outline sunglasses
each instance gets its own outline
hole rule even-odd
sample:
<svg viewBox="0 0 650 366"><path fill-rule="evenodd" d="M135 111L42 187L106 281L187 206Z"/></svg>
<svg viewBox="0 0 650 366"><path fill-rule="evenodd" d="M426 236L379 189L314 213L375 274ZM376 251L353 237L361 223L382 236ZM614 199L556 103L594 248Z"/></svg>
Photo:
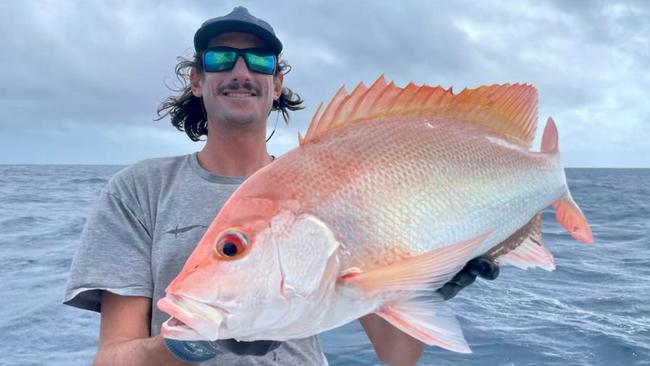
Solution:
<svg viewBox="0 0 650 366"><path fill-rule="evenodd" d="M240 55L244 60L249 70L263 74L274 75L277 65L276 55L268 51L261 49L252 48L244 49L240 49L228 47L216 47L205 50L203 54L203 67L206 72L218 72L227 71L233 69Z"/></svg>

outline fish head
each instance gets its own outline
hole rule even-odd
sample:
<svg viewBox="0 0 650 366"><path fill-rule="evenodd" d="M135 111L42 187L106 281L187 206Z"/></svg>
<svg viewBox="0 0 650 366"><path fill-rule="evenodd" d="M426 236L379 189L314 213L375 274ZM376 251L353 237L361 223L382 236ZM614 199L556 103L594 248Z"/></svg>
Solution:
<svg viewBox="0 0 650 366"><path fill-rule="evenodd" d="M282 340L288 329L295 328L314 306L333 293L338 271L338 258L334 254L339 244L329 227L316 217L300 213L299 205L294 201L280 202L265 198L246 197L229 200L190 256L181 272L166 288L166 297L158 301L159 308L173 316L162 325L162 337L185 340L210 340L234 338L238 340L276 339Z"/></svg>

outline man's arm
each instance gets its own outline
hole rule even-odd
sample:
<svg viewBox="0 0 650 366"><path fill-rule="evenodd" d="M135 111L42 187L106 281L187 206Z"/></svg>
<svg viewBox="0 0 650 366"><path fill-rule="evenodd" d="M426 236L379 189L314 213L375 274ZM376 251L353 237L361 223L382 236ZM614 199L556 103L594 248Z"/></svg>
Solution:
<svg viewBox="0 0 650 366"><path fill-rule="evenodd" d="M110 366L114 365L127 366L158 366L162 365L177 366L186 366L191 364L179 361L168 352L161 336L150 337L150 321L151 299L146 297L132 296L120 296L107 291L102 291L102 297L99 347L92 366Z"/></svg>
<svg viewBox="0 0 650 366"><path fill-rule="evenodd" d="M375 314L369 314L359 319L360 322L373 345L378 358L383 362L391 366L402 365L415 365L422 353L424 348L424 344L418 340L404 333L377 315Z"/></svg>

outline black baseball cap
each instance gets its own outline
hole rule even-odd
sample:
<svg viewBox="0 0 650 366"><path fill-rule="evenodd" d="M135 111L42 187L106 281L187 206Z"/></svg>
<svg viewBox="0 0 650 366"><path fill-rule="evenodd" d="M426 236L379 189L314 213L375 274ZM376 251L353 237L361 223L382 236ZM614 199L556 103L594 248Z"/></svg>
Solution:
<svg viewBox="0 0 650 366"><path fill-rule="evenodd" d="M258 37L266 43L269 49L277 55L279 55L283 48L282 44L276 36L274 31L270 24L263 20L253 16L249 12L244 6L237 6L230 13L224 16L212 18L204 22L196 32L194 38L194 46L197 53L204 51L212 38L222 33L229 32L240 32L252 34Z"/></svg>

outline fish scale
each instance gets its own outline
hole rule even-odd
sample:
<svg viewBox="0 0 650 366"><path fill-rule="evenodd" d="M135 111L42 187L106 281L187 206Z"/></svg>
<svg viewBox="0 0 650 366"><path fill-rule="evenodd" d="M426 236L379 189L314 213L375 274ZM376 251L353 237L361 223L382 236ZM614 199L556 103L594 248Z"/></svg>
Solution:
<svg viewBox="0 0 650 366"><path fill-rule="evenodd" d="M485 139L485 131L472 126L459 129L460 122L421 120L376 121L371 131L363 125L334 134L312 146L307 145L299 154L289 154L278 162L277 173L267 179L274 184L266 186L270 192L281 186L288 186L292 176L299 175L295 180L311 183L296 185L292 192L295 199L305 202L316 196L321 203L303 208L337 228L336 233L351 254L343 264L362 268L367 261L379 266L401 259L392 253L415 255L474 236L490 228L503 227L479 252L483 252L507 236L507 232L524 224L542 207L547 206L563 194L563 177L554 167L555 161L513 145L493 143L499 138ZM314 180L300 177L301 171L317 171L318 175ZM496 215L495 209L505 208L509 210ZM332 144L336 145L337 155L327 153L333 149ZM524 197L534 197L538 202L531 202ZM545 193L550 186L556 189Z"/></svg>

